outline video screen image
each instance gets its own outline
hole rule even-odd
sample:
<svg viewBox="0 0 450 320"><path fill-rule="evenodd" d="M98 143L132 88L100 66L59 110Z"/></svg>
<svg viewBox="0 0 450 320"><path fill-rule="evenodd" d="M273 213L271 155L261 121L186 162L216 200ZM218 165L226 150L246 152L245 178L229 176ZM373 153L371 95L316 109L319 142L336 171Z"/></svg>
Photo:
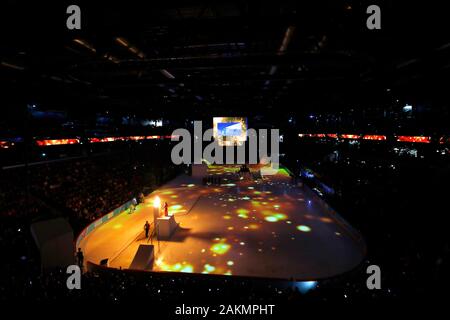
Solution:
<svg viewBox="0 0 450 320"><path fill-rule="evenodd" d="M228 123L218 123L218 131L220 135L225 136L240 136L242 132L242 127L241 123L237 122L232 122Z"/></svg>
<svg viewBox="0 0 450 320"><path fill-rule="evenodd" d="M241 117L213 117L213 129L214 137L218 142L220 146L239 146L243 144L247 139L247 118Z"/></svg>

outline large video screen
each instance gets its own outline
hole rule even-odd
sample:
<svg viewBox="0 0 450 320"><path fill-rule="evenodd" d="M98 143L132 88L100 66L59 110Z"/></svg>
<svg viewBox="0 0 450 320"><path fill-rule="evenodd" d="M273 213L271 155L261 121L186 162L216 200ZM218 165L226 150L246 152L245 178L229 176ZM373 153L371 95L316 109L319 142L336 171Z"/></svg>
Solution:
<svg viewBox="0 0 450 320"><path fill-rule="evenodd" d="M247 137L247 118L239 117L213 117L213 128L214 138L218 141L219 145L224 146L240 146L246 141Z"/></svg>

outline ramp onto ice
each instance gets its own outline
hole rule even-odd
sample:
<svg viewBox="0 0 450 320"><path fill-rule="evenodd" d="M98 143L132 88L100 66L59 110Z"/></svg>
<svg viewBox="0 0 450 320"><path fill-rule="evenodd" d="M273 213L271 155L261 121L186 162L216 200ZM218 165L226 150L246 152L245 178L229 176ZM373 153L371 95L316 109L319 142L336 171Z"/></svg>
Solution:
<svg viewBox="0 0 450 320"><path fill-rule="evenodd" d="M140 244L137 251L129 268L129 269L138 270L152 270L153 266L154 256L154 246L152 245L146 245Z"/></svg>
<svg viewBox="0 0 450 320"><path fill-rule="evenodd" d="M42 268L45 269L50 269L56 267L64 267L74 263L74 245L73 240L74 238L72 229L67 221L62 218L58 218L36 222L30 225L31 233L38 248L40 253Z"/></svg>

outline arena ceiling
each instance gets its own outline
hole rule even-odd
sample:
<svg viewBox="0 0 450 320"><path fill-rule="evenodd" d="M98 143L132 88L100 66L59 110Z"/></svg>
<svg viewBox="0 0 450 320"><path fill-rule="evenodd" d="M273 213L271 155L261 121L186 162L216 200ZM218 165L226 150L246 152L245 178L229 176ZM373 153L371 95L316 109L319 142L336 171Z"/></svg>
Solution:
<svg viewBox="0 0 450 320"><path fill-rule="evenodd" d="M301 112L320 109L339 109L383 103L387 91L411 99L440 101L445 99L450 67L450 40L445 11L435 7L394 1L378 1L383 13L381 30L368 30L365 25L367 4L363 1L274 1L270 2L230 1L128 1L119 5L102 1L78 1L82 11L82 31L70 31L65 28L67 3L53 4L9 0L2 4L1 19L0 84L4 88L5 104L13 109L20 104L36 102L52 108L84 112L96 110L126 110L163 115L209 114L271 112L294 110Z"/></svg>

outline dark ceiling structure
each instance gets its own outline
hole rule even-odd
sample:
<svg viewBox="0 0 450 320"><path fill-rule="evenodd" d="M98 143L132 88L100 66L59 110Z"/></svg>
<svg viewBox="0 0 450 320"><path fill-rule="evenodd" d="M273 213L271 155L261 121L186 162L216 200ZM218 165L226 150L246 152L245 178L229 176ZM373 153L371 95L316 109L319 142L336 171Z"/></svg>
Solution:
<svg viewBox="0 0 450 320"><path fill-rule="evenodd" d="M61 109L80 114L108 110L170 117L186 117L190 115L233 114L237 112L251 116L264 112L272 113L289 112L307 113L313 110L338 110L384 104L392 93L400 99L437 104L445 104L450 67L450 38L446 11L431 4L391 1L377 1L382 10L382 30L366 29L366 7L373 2L359 1L282 1L262 2L240 1L129 1L118 4L101 1L78 1L82 14L82 30L74 31L66 29L66 7L73 2L48 3L7 0L1 6L0 80L6 112L15 113L20 105L37 102L49 109Z"/></svg>

